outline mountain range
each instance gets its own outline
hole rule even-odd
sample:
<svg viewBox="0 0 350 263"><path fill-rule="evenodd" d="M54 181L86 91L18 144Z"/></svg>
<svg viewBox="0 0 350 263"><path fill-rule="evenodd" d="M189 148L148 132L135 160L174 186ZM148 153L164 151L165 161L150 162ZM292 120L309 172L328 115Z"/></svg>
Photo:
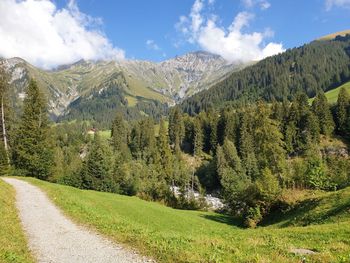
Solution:
<svg viewBox="0 0 350 263"><path fill-rule="evenodd" d="M139 103L153 101L159 102L163 104L172 105L183 100L196 93L212 86L233 71L243 68L244 64L231 64L219 56L207 52L199 51L180 56L158 63L148 61L132 60L110 61L88 61L82 60L70 65L64 65L52 70L46 71L34 66L20 58L1 59L0 63L10 75L11 88L11 96L14 101L14 105L19 105L25 96L24 92L30 78L34 78L38 83L48 99L48 106L51 116L55 118L69 115L72 107L77 107L81 104L102 96L106 92L112 96L116 95L121 96L121 105L128 107L134 107ZM114 87L118 92L110 92ZM114 103L111 108L119 106Z"/></svg>

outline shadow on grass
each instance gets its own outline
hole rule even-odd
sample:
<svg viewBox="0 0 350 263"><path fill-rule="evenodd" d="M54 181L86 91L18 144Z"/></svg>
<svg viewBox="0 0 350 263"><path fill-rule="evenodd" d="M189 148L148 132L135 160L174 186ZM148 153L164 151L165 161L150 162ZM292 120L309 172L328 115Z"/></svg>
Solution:
<svg viewBox="0 0 350 263"><path fill-rule="evenodd" d="M309 199L299 203L293 208L287 211L283 212L280 210L276 210L263 220L260 226L266 226L274 224L280 224L279 226L284 228L290 226L306 226L316 224L322 224L330 222L339 222L340 218L344 216L350 219L350 202L346 202L342 204L337 204L332 202L332 200L313 199ZM324 206L328 203L333 203L333 207Z"/></svg>
<svg viewBox="0 0 350 263"><path fill-rule="evenodd" d="M236 218L229 215L223 214L216 214L214 215L201 215L203 218L214 221L219 223L226 224L232 226L238 227L239 228L243 228L243 220L240 218Z"/></svg>
<svg viewBox="0 0 350 263"><path fill-rule="evenodd" d="M320 204L320 200L316 199L309 199L303 201L299 203L293 208L286 208L284 209L280 207L275 208L268 216L266 216L260 224L260 226L267 226L283 222L279 227L298 226L304 226L308 225L312 223L309 212L314 209ZM283 208L283 204L279 204L282 206Z"/></svg>

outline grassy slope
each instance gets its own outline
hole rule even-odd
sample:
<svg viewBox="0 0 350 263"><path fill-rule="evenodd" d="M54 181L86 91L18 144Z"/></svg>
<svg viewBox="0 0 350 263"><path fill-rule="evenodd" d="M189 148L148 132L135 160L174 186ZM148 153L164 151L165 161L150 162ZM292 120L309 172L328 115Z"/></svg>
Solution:
<svg viewBox="0 0 350 263"><path fill-rule="evenodd" d="M0 179L0 262L20 262L25 263L34 262L34 260L30 254L27 245L25 237L22 231L21 225L18 217L17 212L15 205L15 192L13 188L9 185L5 183Z"/></svg>
<svg viewBox="0 0 350 263"><path fill-rule="evenodd" d="M343 30L345 31L336 32L322 37L317 40L331 40L335 38L335 37L340 35L341 36L345 36L346 34L350 34L350 30Z"/></svg>
<svg viewBox="0 0 350 263"><path fill-rule="evenodd" d="M281 227L277 225L272 225L249 230L240 228L235 221L226 216L210 212L186 211L172 209L156 203L143 201L135 197L130 197L92 191L84 191L69 187L49 183L26 177L26 180L42 188L57 205L62 208L64 212L79 223L87 224L115 240L129 245L136 248L145 254L153 256L160 262L300 262L301 256L295 256L289 252L291 248L303 248L310 249L320 252L316 255L307 257L309 262L348 262L350 258L350 216L343 217L334 224L332 219L326 224L303 227ZM344 194L349 198L350 189L345 189Z"/></svg>
<svg viewBox="0 0 350 263"><path fill-rule="evenodd" d="M345 87L348 92L350 93L350 82L348 82L342 85L337 88L327 91L325 94L328 100L328 102L332 104L337 102L339 92L342 87ZM309 100L311 104L314 99L315 98L313 98L312 98Z"/></svg>

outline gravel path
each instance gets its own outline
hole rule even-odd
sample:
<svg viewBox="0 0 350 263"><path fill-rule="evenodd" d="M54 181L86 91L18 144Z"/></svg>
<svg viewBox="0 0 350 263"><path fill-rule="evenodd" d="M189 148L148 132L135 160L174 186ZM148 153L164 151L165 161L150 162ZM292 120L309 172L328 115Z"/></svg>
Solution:
<svg viewBox="0 0 350 263"><path fill-rule="evenodd" d="M96 263L101 262L105 263L114 262L154 262L140 256L133 252L113 243L99 235L83 227L77 225L63 215L59 209L55 206L39 188L21 180L10 178L3 178L3 180L11 185L15 188L17 195L17 199L16 204L20 214L21 221L28 238L30 248L40 263Z"/></svg>

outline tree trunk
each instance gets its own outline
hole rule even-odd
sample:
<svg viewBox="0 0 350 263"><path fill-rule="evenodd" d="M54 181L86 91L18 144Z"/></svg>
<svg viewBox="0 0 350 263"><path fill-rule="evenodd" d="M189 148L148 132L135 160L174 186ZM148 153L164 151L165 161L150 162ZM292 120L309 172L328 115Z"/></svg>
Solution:
<svg viewBox="0 0 350 263"><path fill-rule="evenodd" d="M6 152L8 163L9 161L8 146L6 130L5 119L4 102L4 98L2 95L1 102L1 112L2 120L1 118L2 124L2 129L3 137L4 147Z"/></svg>

